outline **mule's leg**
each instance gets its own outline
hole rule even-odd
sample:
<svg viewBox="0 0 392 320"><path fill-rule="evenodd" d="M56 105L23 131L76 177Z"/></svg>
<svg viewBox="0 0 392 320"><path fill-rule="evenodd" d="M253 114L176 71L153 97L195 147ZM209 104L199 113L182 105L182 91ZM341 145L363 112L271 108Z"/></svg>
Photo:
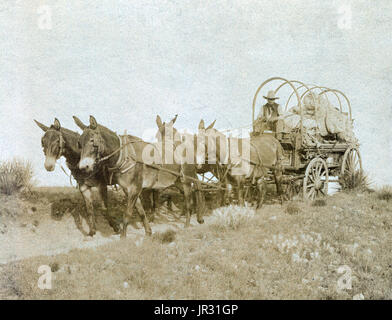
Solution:
<svg viewBox="0 0 392 320"><path fill-rule="evenodd" d="M227 204L229 195L228 188L228 182L226 177L223 182L223 188L225 189L220 191L221 199L220 204L221 206L225 206Z"/></svg>
<svg viewBox="0 0 392 320"><path fill-rule="evenodd" d="M266 184L263 178L262 178L257 181L257 185L259 196L259 200L258 198L256 209L258 209L262 207L266 193Z"/></svg>
<svg viewBox="0 0 392 320"><path fill-rule="evenodd" d="M238 196L238 205L243 206L245 205L244 201L243 190L243 185L241 176L236 178L237 182L237 186L238 190L237 192Z"/></svg>
<svg viewBox="0 0 392 320"><path fill-rule="evenodd" d="M93 236L95 235L96 231L96 227L94 214L93 201L91 187L89 187L85 185L81 185L80 184L79 189L82 194L85 201L87 217L86 218L90 230L88 235Z"/></svg>
<svg viewBox="0 0 392 320"><path fill-rule="evenodd" d="M195 204L194 204L197 215L197 220L199 224L203 224L204 222L204 220L203 215L206 208L205 199L204 195L201 190L201 186L199 182L196 182L194 183L195 187L195 191L196 199Z"/></svg>
<svg viewBox="0 0 392 320"><path fill-rule="evenodd" d="M140 229L135 220L131 219L131 225L136 229ZM126 203L128 203L128 197L127 190L125 189L123 189L123 191L125 195ZM124 213L128 212L126 211L127 209L126 207L125 212L124 212L123 211L123 216L124 218Z"/></svg>
<svg viewBox="0 0 392 320"><path fill-rule="evenodd" d="M186 228L190 226L191 210L192 192L192 188L190 183L183 183L184 199L185 205L185 209L186 219L184 227Z"/></svg>
<svg viewBox="0 0 392 320"><path fill-rule="evenodd" d="M140 197L138 197L135 204L138 214L141 219L143 223L146 235L150 236L152 235L152 231L145 213L143 206L141 202Z"/></svg>
<svg viewBox="0 0 392 320"><path fill-rule="evenodd" d="M86 231L83 228L79 210L75 209L71 211L71 213L74 219L75 223L76 226L79 231L84 235L88 235Z"/></svg>
<svg viewBox="0 0 392 320"><path fill-rule="evenodd" d="M281 206L283 203L283 198L282 183L283 173L279 166L277 166L277 167L273 172L275 182L278 196L280 200Z"/></svg>
<svg viewBox="0 0 392 320"><path fill-rule="evenodd" d="M151 217L150 221L154 221L155 215L156 212L159 207L159 191L157 190L153 190L152 193L152 210Z"/></svg>
<svg viewBox="0 0 392 320"><path fill-rule="evenodd" d="M102 201L102 206L103 214L105 218L113 229L115 233L118 233L119 231L119 227L116 223L114 218L110 216L108 206L108 195L107 188L106 184L100 184L98 187L99 194Z"/></svg>
<svg viewBox="0 0 392 320"><path fill-rule="evenodd" d="M137 200L141 192L137 190L136 186L131 186L126 189L127 194L127 209L123 214L123 226L121 234L121 238L125 238L126 236L128 224L129 224L132 218L134 208Z"/></svg>

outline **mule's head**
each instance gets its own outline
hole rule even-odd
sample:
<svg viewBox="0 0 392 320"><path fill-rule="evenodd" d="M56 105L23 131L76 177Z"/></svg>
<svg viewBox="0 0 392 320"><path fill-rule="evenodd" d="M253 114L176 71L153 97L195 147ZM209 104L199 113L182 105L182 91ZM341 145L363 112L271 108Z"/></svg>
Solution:
<svg viewBox="0 0 392 320"><path fill-rule="evenodd" d="M203 120L201 120L198 127L198 145L196 157L198 168L200 167L199 162L201 163L202 159L217 159L219 147L219 138L220 136L217 131L214 127L216 120L215 120L206 128ZM203 161L207 162L206 160Z"/></svg>
<svg viewBox="0 0 392 320"><path fill-rule="evenodd" d="M172 120L167 123L166 122L162 122L161 118L158 114L156 118L156 122L158 129L158 133L157 131L156 137L159 142L165 142L177 140L179 135L178 132L174 127L174 122L175 124L178 115L175 115L175 116Z"/></svg>
<svg viewBox="0 0 392 320"><path fill-rule="evenodd" d="M41 140L41 145L42 143L43 150L45 157L45 161L44 166L47 171L53 171L55 168L56 161L63 155L65 146L65 142L62 135L61 130L61 125L58 119L55 117L54 124L48 127L39 122L35 120L35 122L45 133Z"/></svg>
<svg viewBox="0 0 392 320"><path fill-rule="evenodd" d="M79 165L79 169L88 172L92 172L95 168L97 164L101 157L103 157L105 150L105 142L102 136L100 128L96 120L93 116L90 116L90 121L89 126L84 125L78 118L74 116L74 120L77 125L83 130L83 132L79 139L78 143L78 147L81 152L81 155Z"/></svg>

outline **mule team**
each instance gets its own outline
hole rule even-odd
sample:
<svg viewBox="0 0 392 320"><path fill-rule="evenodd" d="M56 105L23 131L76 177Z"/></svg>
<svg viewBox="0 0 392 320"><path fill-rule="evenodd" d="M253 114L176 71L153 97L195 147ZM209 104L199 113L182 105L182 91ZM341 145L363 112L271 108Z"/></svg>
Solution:
<svg viewBox="0 0 392 320"><path fill-rule="evenodd" d="M273 173L278 195L282 196L282 168L283 150L278 140L271 135L263 134L247 138L229 138L214 128L215 121L206 128L203 120L200 121L197 134L180 134L174 127L177 116L167 123L157 116L156 123L158 128L156 137L159 143L148 143L137 137L130 135L120 135L98 123L94 117L90 116L89 125L85 125L79 118L73 117L76 124L84 132L81 134L62 127L58 119L49 127L35 120L36 124L45 132L41 140L45 158L45 167L47 171L53 171L57 160L62 156L66 158L66 163L77 183L86 205L87 214L86 219L89 229L88 235L93 236L96 232L95 218L92 197L92 187L97 187L101 200L104 216L115 232L121 232L121 237L126 237L127 229L135 208L144 226L147 236L152 233L141 199L141 195L154 199L151 210L154 210L159 191L175 186L182 191L184 198L185 227L189 226L192 211L196 211L198 223L203 224L203 202L202 184L197 175L210 172L219 179L221 187L221 201L224 205L229 184L236 187L239 204L244 205L244 183L251 183L257 191L256 203L257 207L261 206L266 192L265 179L270 169ZM108 210L107 185L119 185L125 193L127 200L127 208L122 217L122 226L118 225ZM74 218L77 227L83 234L87 234L82 227L80 215L75 213Z"/></svg>

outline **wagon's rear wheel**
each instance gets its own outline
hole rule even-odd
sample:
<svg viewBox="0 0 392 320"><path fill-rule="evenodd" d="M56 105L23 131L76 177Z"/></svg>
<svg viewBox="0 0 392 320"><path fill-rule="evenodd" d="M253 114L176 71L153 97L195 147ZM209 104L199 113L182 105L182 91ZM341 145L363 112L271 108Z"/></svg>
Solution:
<svg viewBox="0 0 392 320"><path fill-rule="evenodd" d="M315 158L311 160L306 169L303 184L303 195L304 199L313 200L318 197L327 195L328 191L328 182L329 176L328 171L328 167L326 163L323 159L319 158Z"/></svg>
<svg viewBox="0 0 392 320"><path fill-rule="evenodd" d="M345 151L343 158L340 176L340 182L343 186L343 188L347 188L351 189L357 186L360 181L362 172L362 162L360 154L357 148L351 147Z"/></svg>

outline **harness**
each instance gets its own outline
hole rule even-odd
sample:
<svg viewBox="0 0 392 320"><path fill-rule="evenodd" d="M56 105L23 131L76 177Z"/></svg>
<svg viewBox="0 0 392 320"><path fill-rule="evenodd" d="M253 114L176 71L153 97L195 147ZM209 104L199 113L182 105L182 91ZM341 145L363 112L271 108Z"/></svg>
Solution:
<svg viewBox="0 0 392 320"><path fill-rule="evenodd" d="M143 140L128 141L128 135L124 135L122 136L117 136L119 140L120 147L113 152L107 156L100 159L99 162L103 162L103 161L107 160L119 152L119 156L117 161L114 167L107 167L109 174L109 184L112 184L113 174L116 172L123 174L127 172L134 167L137 163L137 159L133 156L131 152L135 153L135 149L130 150L131 144L133 143L142 141Z"/></svg>
<svg viewBox="0 0 392 320"><path fill-rule="evenodd" d="M118 148L107 156L97 159L96 164L98 165L114 156L115 154L120 153L119 157L114 167L108 168L109 174L109 183L112 184L113 174L115 173L119 173L123 174L127 172L132 168L138 163L145 165L154 169L169 173L181 179L187 179L211 187L209 184L189 176L185 175L182 165L179 173L161 166L142 162L136 159L136 153L134 149L133 150L134 155L130 152L129 148L125 148L125 147L137 142L145 142L140 139L128 141L128 135L117 136L119 140L120 144L119 148ZM156 182L158 179L158 175L156 175ZM224 190L225 188L220 187L218 188ZM156 183L154 181L153 185Z"/></svg>
<svg viewBox="0 0 392 320"><path fill-rule="evenodd" d="M65 147L66 143L62 133L61 130L53 130L53 129L51 130L59 133L59 151L57 155L56 156L56 160L60 158L60 157L64 155ZM73 186L72 181L72 174L68 174L62 165L60 163L60 167L66 176L69 177L70 182L71 186ZM54 142L49 145L49 150L51 150L54 143Z"/></svg>
<svg viewBox="0 0 392 320"><path fill-rule="evenodd" d="M58 132L59 134L59 151L57 155L56 154L56 159L58 159L63 155L65 148L65 141L62 134L61 130L58 130L50 129L51 131ZM50 144L48 149L51 150L54 143L54 142Z"/></svg>

